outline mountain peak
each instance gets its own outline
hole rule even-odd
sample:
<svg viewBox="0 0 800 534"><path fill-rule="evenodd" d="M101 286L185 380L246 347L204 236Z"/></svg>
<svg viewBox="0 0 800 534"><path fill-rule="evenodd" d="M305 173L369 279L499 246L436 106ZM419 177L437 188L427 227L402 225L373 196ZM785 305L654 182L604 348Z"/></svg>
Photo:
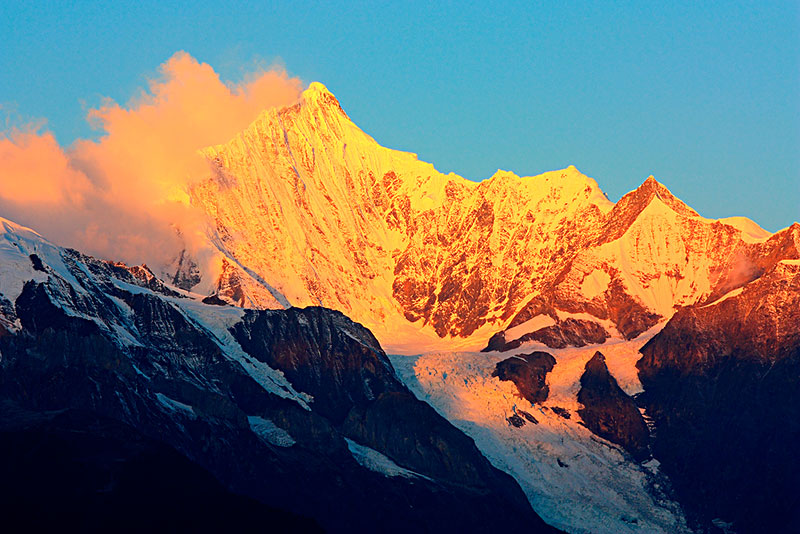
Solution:
<svg viewBox="0 0 800 534"><path fill-rule="evenodd" d="M303 95L306 96L307 94L311 95L322 94L329 95L333 96L331 92L330 92L325 85L320 82L315 81L310 83L308 88L304 91Z"/></svg>
<svg viewBox="0 0 800 534"><path fill-rule="evenodd" d="M664 185L656 180L651 174L638 188L622 197L617 205L629 209L634 208L637 212L647 207L654 198L657 198L672 210L681 215L688 217L698 217L698 214L670 192Z"/></svg>
<svg viewBox="0 0 800 534"><path fill-rule="evenodd" d="M652 175L649 175L645 180L633 193L638 192L642 192L650 196L654 195L670 197L673 196L669 190Z"/></svg>
<svg viewBox="0 0 800 534"><path fill-rule="evenodd" d="M650 175L639 187L623 196L616 204L610 214L609 219L611 223L601 240L603 242L609 242L621 237L647 207L656 199L668 209L683 217L692 218L698 217L700 215L676 197L662 184Z"/></svg>
<svg viewBox="0 0 800 534"><path fill-rule="evenodd" d="M302 93L301 100L304 103L315 107L324 108L332 108L339 111L346 116L346 114L342 108L338 100L328 89L325 85L319 82L312 82L306 90Z"/></svg>

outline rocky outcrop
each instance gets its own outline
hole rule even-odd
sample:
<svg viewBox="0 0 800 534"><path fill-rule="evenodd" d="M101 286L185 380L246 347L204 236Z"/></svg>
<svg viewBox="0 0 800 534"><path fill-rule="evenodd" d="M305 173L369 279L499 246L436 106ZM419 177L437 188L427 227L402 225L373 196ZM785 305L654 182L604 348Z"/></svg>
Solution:
<svg viewBox="0 0 800 534"><path fill-rule="evenodd" d="M800 263L795 259L777 260L772 269L753 282L707 306L696 306L679 310L663 330L641 349L643 355L637 364L644 389L641 400L656 424L654 454L670 477L688 512L703 526L716 519L731 523L737 532L788 532L800 529L800 493L797 489L800 472L796 449L800 436L800 311Z"/></svg>
<svg viewBox="0 0 800 534"><path fill-rule="evenodd" d="M546 375L552 370L556 363L555 358L549 353L538 351L528 354L516 355L497 363L492 376L505 381L512 381L516 386L520 396L532 404L544 402L547 398L549 391L546 381Z"/></svg>
<svg viewBox="0 0 800 534"><path fill-rule="evenodd" d="M580 379L580 388L577 399L583 406L578 412L587 428L600 437L621 446L639 462L649 456L649 433L645 422L633 399L624 392L609 371L603 353L598 352L586 363L585 370Z"/></svg>
<svg viewBox="0 0 800 534"><path fill-rule="evenodd" d="M580 347L592 344L603 344L609 337L608 332L598 323L581 319L568 318L563 321L557 321L556 324L538 329L510 341L505 342L505 332L499 332L490 339L486 348L482 349L482 352L497 351L504 352L518 348L527 342L537 342L542 343L551 348L564 348L568 346Z"/></svg>
<svg viewBox="0 0 800 534"><path fill-rule="evenodd" d="M339 312L317 307L294 308L284 311L262 311L248 310L231 331L244 350L254 358L282 372L297 390L310 394L314 399L314 410L337 424L342 422L354 406L361 406L376 400L382 393L406 391L396 376L390 363L374 336L364 327L352 321Z"/></svg>

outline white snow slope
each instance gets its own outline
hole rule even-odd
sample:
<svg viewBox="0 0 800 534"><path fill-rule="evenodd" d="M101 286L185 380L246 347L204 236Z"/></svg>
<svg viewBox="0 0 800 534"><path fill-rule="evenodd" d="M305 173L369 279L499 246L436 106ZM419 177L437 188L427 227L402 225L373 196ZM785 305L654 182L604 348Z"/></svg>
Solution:
<svg viewBox="0 0 800 534"><path fill-rule="evenodd" d="M669 499L664 476L658 471L658 462L653 459L640 465L630 459L619 447L596 436L582 425L577 410L581 407L576 398L585 364L598 349L604 353L609 369L626 393L635 394L641 391L635 367L639 348L663 327L663 322L634 340L613 339L602 345L555 350L533 342L506 353L454 352L437 352L416 356L392 355L391 360L401 378L419 398L429 403L442 415L472 438L483 454L498 468L511 474L520 484L536 512L548 523L568 532L584 534L651 533L689 532L679 505ZM554 355L558 362L546 379L551 392L544 404L534 406L518 396L515 384L491 376L497 362L517 354L535 350L544 350ZM517 409L533 414L539 424L528 423L518 429L506 421ZM571 419L566 419L551 411L552 406L569 410Z"/></svg>

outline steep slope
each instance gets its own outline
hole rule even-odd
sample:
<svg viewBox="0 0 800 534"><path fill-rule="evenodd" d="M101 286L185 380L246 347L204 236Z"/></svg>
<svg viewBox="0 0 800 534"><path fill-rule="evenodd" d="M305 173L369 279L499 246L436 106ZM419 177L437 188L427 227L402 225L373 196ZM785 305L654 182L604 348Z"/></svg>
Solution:
<svg viewBox="0 0 800 534"><path fill-rule="evenodd" d="M637 364L644 391L641 398L657 427L654 450L692 516L704 526L717 519L732 524L736 532L788 532L800 529L800 493L797 486L800 470L796 449L800 434L800 288L800 262L796 253L800 244L800 225L796 224L774 237L788 246L783 249L788 258L779 260L761 277L709 304L687 307L677 312L662 331L641 349L643 356Z"/></svg>
<svg viewBox="0 0 800 534"><path fill-rule="evenodd" d="M200 302L200 297L167 286L146 269L101 261L50 244L34 232L0 218L0 319L0 403L4 430L11 443L40 443L42 434L61 440L66 450L56 470L83 461L86 474L109 482L84 481L88 492L98 483L125 515L135 511L115 498L128 492L125 463L135 459L137 443L155 454L139 465L142 484L160 486L158 461L177 457L176 476L199 477L196 487L220 495L219 506L239 507L247 519L276 517L300 528L315 528L309 517L327 531L451 531L498 528L552 532L533 511L514 480L492 467L471 440L407 391L371 332L337 312L320 308L257 311ZM144 525L157 520L160 506L135 512ZM60 526L69 530L80 528L81 516L65 515ZM78 460L68 450L72 447L83 448ZM224 512L208 510L210 521ZM60 481L58 471L45 481Z"/></svg>
<svg viewBox="0 0 800 534"><path fill-rule="evenodd" d="M323 85L314 82L294 107L265 111L250 127L225 144L204 149L213 173L193 187L190 198L212 219L211 240L224 257L217 285L220 297L243 306L266 308L318 305L339 309L367 325L394 352L413 353L446 348L479 348L493 332L517 328L517 336L506 335L507 343L535 331L522 325L549 318L557 325L539 339L550 338L556 343L580 343L580 334L560 326L568 318L595 323L584 326L595 343L602 330L632 339L680 307L707 299L747 282L764 271L759 262L771 253L769 234L743 218L715 221L702 218L651 177L615 205L608 200L594 181L572 167L525 179L503 171L480 183L441 173L412 154L383 148L354 124Z"/></svg>

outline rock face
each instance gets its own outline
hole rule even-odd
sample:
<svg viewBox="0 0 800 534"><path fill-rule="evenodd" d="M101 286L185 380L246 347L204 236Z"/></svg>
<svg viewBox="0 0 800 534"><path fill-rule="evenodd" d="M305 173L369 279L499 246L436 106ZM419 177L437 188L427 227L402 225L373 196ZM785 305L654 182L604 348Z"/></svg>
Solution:
<svg viewBox="0 0 800 534"><path fill-rule="evenodd" d="M797 486L800 475L797 447L800 434L800 262L796 259L796 247L800 242L800 225L794 224L783 237L793 246L782 249L789 260L773 258L774 264L761 277L705 306L694 306L680 310L660 333L641 349L643 356L637 364L641 381L645 389L642 400L656 424L655 455L671 478L686 507L702 525L716 519L732 522L737 532L787 532L800 530L800 493Z"/></svg>
<svg viewBox="0 0 800 534"><path fill-rule="evenodd" d="M386 530L397 532L504 528L551 532L533 511L515 481L492 467L470 440L427 405L417 400L398 380L390 362L370 332L338 312L320 308L250 311L200 302L162 284L145 269L104 262L52 245L33 232L3 220L0 249L3 334L0 338L0 401L4 451L18 458L25 447L45 442L61 444L62 452L41 464L41 470L71 469L79 461L84 479L75 491L109 490L99 501L83 502L87 514L105 502L122 518L136 514L138 522L156 521L164 505L147 508L147 498L123 500L135 488L158 492L170 487L196 497L210 528L224 513L239 510L243 529L287 526L289 530L361 531ZM36 472L30 461L18 470L4 458L0 468L14 475L4 479L5 489L36 499L29 486L8 488L8 480L24 482L26 472L57 483L60 473ZM83 518L67 515L59 528L78 528ZM175 514L184 502L177 496Z"/></svg>
<svg viewBox="0 0 800 534"><path fill-rule="evenodd" d="M250 127L225 144L204 149L213 171L190 191L193 205L206 212L213 223L209 239L224 258L215 291L234 304L263 308L317 305L338 309L369 327L385 344L398 342L398 349L418 354L419 344L475 336L485 340L494 332L519 326L539 316L564 322L560 328L539 333L541 340L555 345L596 342L603 332L565 322L569 318L608 325L630 340L673 312L676 307L700 302L750 281L763 272L761 264L775 249L767 233L748 221L703 219L651 177L613 205L594 181L572 167L525 179L502 170L479 184L452 174L444 175L412 154L383 148L354 124L323 85L314 83L295 106L264 112Z"/></svg>
<svg viewBox="0 0 800 534"><path fill-rule="evenodd" d="M599 323L580 319L568 318L563 321L558 321L554 324L522 335L515 339L505 342L505 332L500 332L491 338L487 347L483 349L483 353L494 350L503 352L515 349L527 342L540 342L551 348L564 348L568 346L580 347L591 344L603 344L609 337L608 332Z"/></svg>
<svg viewBox="0 0 800 534"><path fill-rule="evenodd" d="M520 396L532 404L544 402L547 398L549 391L546 381L546 375L552 370L556 363L555 358L549 353L537 351L532 353L517 355L497 363L495 370L492 375L502 380L513 381L517 388Z"/></svg>
<svg viewBox="0 0 800 534"><path fill-rule="evenodd" d="M649 456L649 433L645 422L633 399L620 388L615 378L610 374L602 353L598 352L587 362L584 372L580 379L580 388L577 399L584 406L578 412L587 427L597 435L621 446L637 460L642 460Z"/></svg>

